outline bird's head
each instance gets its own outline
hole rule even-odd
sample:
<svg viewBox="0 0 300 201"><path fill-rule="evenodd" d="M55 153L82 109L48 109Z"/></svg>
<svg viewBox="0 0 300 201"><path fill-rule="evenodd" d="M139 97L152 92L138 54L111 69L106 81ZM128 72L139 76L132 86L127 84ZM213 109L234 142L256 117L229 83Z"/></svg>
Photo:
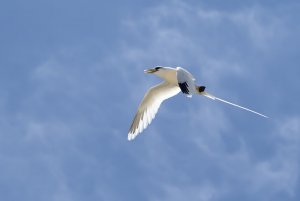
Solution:
<svg viewBox="0 0 300 201"><path fill-rule="evenodd" d="M163 79L165 79L170 76L170 74L174 73L175 72L176 74L176 69L169 67L156 66L156 67L145 70L144 71L144 72L149 74L153 74Z"/></svg>
<svg viewBox="0 0 300 201"><path fill-rule="evenodd" d="M145 70L143 71L146 73L151 74L149 73L153 74L156 74L164 70L164 67L160 66L156 66L156 67Z"/></svg>

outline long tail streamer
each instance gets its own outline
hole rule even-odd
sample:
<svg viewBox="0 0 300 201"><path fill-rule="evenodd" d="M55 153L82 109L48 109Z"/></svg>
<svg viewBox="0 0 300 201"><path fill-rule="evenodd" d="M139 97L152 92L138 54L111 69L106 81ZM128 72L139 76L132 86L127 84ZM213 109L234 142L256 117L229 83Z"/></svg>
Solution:
<svg viewBox="0 0 300 201"><path fill-rule="evenodd" d="M252 110L248 108L244 107L241 106L230 102L214 96L215 95L212 95L204 91L205 92L201 92L200 94L214 100L217 100L231 105L242 109L253 113L263 117L266 118L270 118L267 116Z"/></svg>

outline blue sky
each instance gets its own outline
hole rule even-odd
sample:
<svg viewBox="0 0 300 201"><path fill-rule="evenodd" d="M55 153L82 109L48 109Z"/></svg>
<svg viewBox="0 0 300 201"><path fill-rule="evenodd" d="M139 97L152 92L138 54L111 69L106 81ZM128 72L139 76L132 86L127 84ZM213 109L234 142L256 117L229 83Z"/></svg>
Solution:
<svg viewBox="0 0 300 201"><path fill-rule="evenodd" d="M300 59L299 54L300 38L300 3L296 1L188 1L175 0L153 1L79 1L61 0L47 1L27 0L29 1L13 0L0 3L0 178L0 199L7 201L23 200L64 201L98 200L109 201L129 200L162 201L193 200L197 201L236 200L286 200L295 201L300 199L300 115L299 111L300 91ZM163 103L156 118L148 128L133 141L127 142L127 132L138 105L147 89L160 81L157 77L143 74L143 70L156 65L169 66L182 66L195 75L198 84L207 86L207 90L220 97L254 109L269 116L270 120L202 97L187 98L181 94Z"/></svg>

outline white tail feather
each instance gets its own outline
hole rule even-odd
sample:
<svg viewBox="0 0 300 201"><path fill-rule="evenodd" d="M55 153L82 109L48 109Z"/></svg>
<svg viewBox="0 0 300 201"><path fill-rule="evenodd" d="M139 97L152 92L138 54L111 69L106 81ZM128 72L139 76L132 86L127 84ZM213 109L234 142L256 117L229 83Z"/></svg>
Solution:
<svg viewBox="0 0 300 201"><path fill-rule="evenodd" d="M262 114L252 110L248 108L244 107L241 106L230 102L214 96L215 95L212 95L204 91L205 92L200 92L200 94L209 98L213 100L217 100L231 105L242 109L253 113L263 117L268 118L268 116Z"/></svg>

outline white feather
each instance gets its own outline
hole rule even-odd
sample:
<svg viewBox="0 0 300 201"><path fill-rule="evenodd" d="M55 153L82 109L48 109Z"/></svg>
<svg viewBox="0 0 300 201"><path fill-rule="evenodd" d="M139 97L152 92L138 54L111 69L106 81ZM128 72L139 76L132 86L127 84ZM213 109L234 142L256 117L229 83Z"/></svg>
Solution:
<svg viewBox="0 0 300 201"><path fill-rule="evenodd" d="M186 70L180 67L178 67L176 68L177 72L177 77L178 83L186 83L187 85L187 86L189 93L184 95L191 97L192 97L193 94L196 94L195 81L195 79L191 73L190 73Z"/></svg>
<svg viewBox="0 0 300 201"><path fill-rule="evenodd" d="M151 122L154 119L159 107L163 101L173 96L174 96L180 92L180 88L178 86L171 84L167 82L164 82L157 85L148 90L140 105L129 130L128 139L128 140L132 140L148 126Z"/></svg>

